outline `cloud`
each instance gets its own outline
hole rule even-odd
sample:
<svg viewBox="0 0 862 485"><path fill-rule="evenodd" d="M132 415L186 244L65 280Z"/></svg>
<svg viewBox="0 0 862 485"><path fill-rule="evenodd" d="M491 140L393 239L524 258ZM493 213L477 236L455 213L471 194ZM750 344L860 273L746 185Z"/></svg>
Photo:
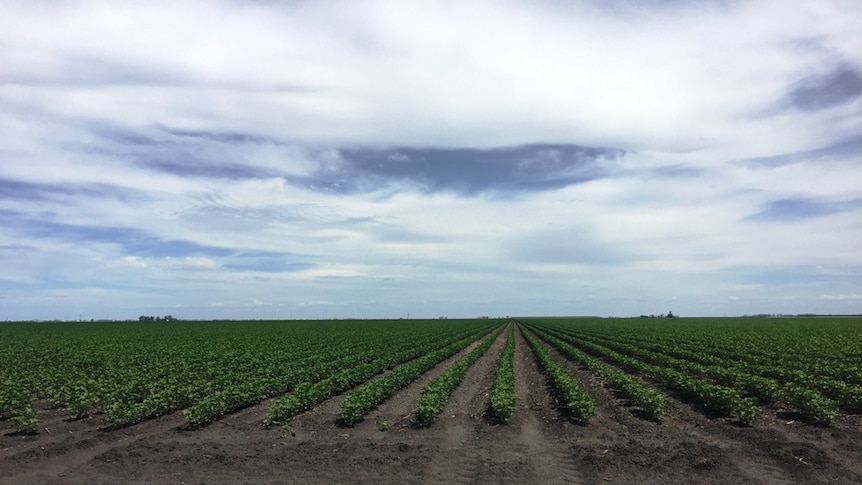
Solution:
<svg viewBox="0 0 862 485"><path fill-rule="evenodd" d="M362 190L375 190L390 184L406 183L431 192L446 190L469 196L488 191L499 193L554 189L603 177L613 170L614 161L625 152L617 149L583 147L574 145L524 145L513 147L478 149L403 148L381 149L356 148L339 150L337 161L326 165L311 177L312 186L343 192Z"/></svg>
<svg viewBox="0 0 862 485"><path fill-rule="evenodd" d="M845 64L840 64L827 73L802 80L795 85L788 96L787 103L796 108L805 111L813 111L832 107L850 102L862 96L862 73L855 67Z"/></svg>
<svg viewBox="0 0 862 485"><path fill-rule="evenodd" d="M306 269L312 266L306 259L291 253L247 249L237 250L225 247L206 245L184 240L165 240L141 230L127 227L93 226L72 225L50 221L29 219L18 214L4 214L3 220L5 227L27 236L40 239L53 239L78 244L98 243L119 246L121 252L124 256L120 259L135 266L146 267L145 261L152 258L162 258L172 264L183 266L202 267L212 267L223 266L228 269L242 271L280 272ZM35 247L19 245L3 245L0 249L18 252L26 250L35 251Z"/></svg>
<svg viewBox="0 0 862 485"><path fill-rule="evenodd" d="M37 250L34 246L15 244L8 244L0 246L0 251L6 252L14 254L15 253L19 253L32 252Z"/></svg>
<svg viewBox="0 0 862 485"><path fill-rule="evenodd" d="M820 297L859 294L860 193L862 73L862 8L841 0L720 2L541 1L321 2L31 2L11 0L0 23L0 227L3 309L10 317L59 317L99 311L101 299L128 316L169 312L185 318L317 316L306 302L322 302L341 316L385 316L578 313L634 315L673 311L684 315L858 311L858 299Z"/></svg>
<svg viewBox="0 0 862 485"><path fill-rule="evenodd" d="M114 244L121 246L126 254L137 256L157 257L201 255L224 256L231 253L230 249L200 245L192 242L177 240L164 240L138 229L126 227L96 226L76 225L24 217L20 214L4 214L3 222L6 227L26 236L43 239L53 239L81 243L92 243Z"/></svg>
<svg viewBox="0 0 862 485"><path fill-rule="evenodd" d="M862 210L862 199L843 201L836 201L818 200L795 198L797 199L784 199L771 201L766 204L761 211L748 217L749 220L757 220L769 222L778 222L792 220L800 220L820 217L843 212Z"/></svg>
<svg viewBox="0 0 862 485"><path fill-rule="evenodd" d="M793 153L783 153L762 157L757 157L735 162L754 168L768 168L797 163L811 162L836 164L837 163L858 161L862 155L862 137L855 135L845 139L841 139L833 142L828 145Z"/></svg>
<svg viewBox="0 0 862 485"><path fill-rule="evenodd" d="M53 200L57 201L87 198L94 199L113 199L123 201L139 201L145 198L144 194L130 189L101 183L81 184L72 183L68 184L38 183L12 179L0 178L0 191L4 198L28 201L38 201Z"/></svg>
<svg viewBox="0 0 862 485"><path fill-rule="evenodd" d="M380 1L354 6L302 2L280 6L214 2L174 6L166 19L159 3L122 6L85 2L78 5L58 4L42 14L22 3L11 6L19 21L6 30L18 47L6 54L6 83L19 86L23 75L40 87L71 82L68 89L40 91L44 101L56 101L54 111L71 109L85 115L102 115L131 121L181 119L189 131L258 131L257 136L285 135L294 138L362 143L371 140L384 145L506 146L576 137L579 143L592 146L692 146L674 133L702 131L704 114L734 115L751 108L749 98L778 90L782 82L795 83L789 60L771 45L795 39L802 24L808 37L832 31L835 18L811 8L774 10L775 21L763 26L763 11L774 7L767 3L632 8L623 4L606 9L592 2L515 4L503 9L487 2L408 4ZM287 92L265 91L271 86L293 86ZM747 85L745 93L730 94L741 82ZM51 36L37 36L32 32L54 32ZM240 114L253 111L255 120ZM759 29L746 28L757 20ZM849 24L854 12L845 12Z"/></svg>
<svg viewBox="0 0 862 485"><path fill-rule="evenodd" d="M267 171L241 164L220 163L209 160L205 161L197 160L192 154L187 154L171 160L161 159L154 159L142 160L137 163L145 168L159 172L166 172L181 177L189 176L196 177L232 179L261 178L274 175Z"/></svg>

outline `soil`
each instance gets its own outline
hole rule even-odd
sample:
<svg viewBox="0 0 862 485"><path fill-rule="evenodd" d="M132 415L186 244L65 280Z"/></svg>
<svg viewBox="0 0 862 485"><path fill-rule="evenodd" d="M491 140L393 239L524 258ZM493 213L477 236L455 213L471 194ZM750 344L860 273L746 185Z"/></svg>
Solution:
<svg viewBox="0 0 862 485"><path fill-rule="evenodd" d="M223 483L288 484L372 483L377 484L463 483L670 484L839 484L862 483L862 419L857 415L843 416L831 428L818 427L777 409L766 409L754 426L748 427L704 413L693 404L670 398L670 416L659 425L648 421L597 377L552 351L598 402L596 416L586 425L574 424L560 411L523 338L516 332L516 410L509 424L494 424L487 419L488 393L505 339L505 332L468 372L435 425L422 429L413 425L413 413L420 389L445 369L457 356L442 363L390 399L354 427L341 427L338 420L341 395L329 400L282 427L262 428L269 404L265 401L198 430L184 430L184 419L179 412L122 429L105 430L98 416L70 421L62 410L45 408L38 411L43 421L38 435L15 435L0 422L0 484L66 483L163 483L186 484Z"/></svg>

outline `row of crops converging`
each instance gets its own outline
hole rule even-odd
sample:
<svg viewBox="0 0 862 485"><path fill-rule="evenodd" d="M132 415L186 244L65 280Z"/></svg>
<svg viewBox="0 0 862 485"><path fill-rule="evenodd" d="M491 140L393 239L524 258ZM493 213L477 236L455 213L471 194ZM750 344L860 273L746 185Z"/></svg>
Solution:
<svg viewBox="0 0 862 485"><path fill-rule="evenodd" d="M647 419L660 423L668 415L667 400L670 395L709 412L751 425L765 407L790 411L813 423L829 426L840 412L859 413L862 408L862 322L858 319L679 319L672 320L534 318L512 323L506 319L270 322L81 323L17 323L0 325L0 427L23 433L38 432L40 420L34 405L62 408L71 417L95 416L108 428L127 426L173 412L182 412L190 429L204 426L229 414L271 398L266 425L279 425L331 398L340 397L341 422L349 427L363 420L368 413L431 369L448 360L450 365L423 389L414 410L415 425L432 426L472 365L501 337L506 342L497 360L487 407L490 420L505 424L516 410L514 360L516 341L526 343L562 411L576 422L588 423L596 408L595 400L569 371L574 365L595 376Z"/></svg>

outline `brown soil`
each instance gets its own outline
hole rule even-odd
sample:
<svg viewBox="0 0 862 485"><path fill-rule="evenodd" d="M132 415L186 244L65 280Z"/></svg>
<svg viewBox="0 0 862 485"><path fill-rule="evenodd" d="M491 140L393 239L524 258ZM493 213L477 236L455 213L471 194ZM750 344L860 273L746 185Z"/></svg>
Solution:
<svg viewBox="0 0 862 485"><path fill-rule="evenodd" d="M269 402L243 410L200 430L183 430L184 418L177 413L118 430L104 431L98 417L69 421L61 410L40 409L43 423L37 436L20 436L0 427L0 484L65 483L252 483L315 484L348 483L402 484L421 483L565 483L569 484L690 483L737 484L862 483L862 424L858 416L844 416L831 429L813 426L775 409L768 409L753 428L740 426L728 420L708 416L691 404L671 399L669 417L659 425L640 418L637 412L595 376L552 352L597 400L597 413L587 426L574 424L559 412L524 339L518 334L515 359L517 409L510 423L503 425L490 424L486 418L487 396L506 334L470 370L435 424L423 430L412 425L412 413L421 387L441 373L451 358L372 412L365 421L349 429L338 426L339 396L294 419L288 427L262 428Z"/></svg>

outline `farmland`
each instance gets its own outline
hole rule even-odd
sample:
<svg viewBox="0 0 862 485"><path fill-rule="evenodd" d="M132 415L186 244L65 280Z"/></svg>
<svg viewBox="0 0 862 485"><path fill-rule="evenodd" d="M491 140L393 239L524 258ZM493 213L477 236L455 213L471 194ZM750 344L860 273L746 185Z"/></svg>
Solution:
<svg viewBox="0 0 862 485"><path fill-rule="evenodd" d="M862 478L862 320L857 318L675 319L524 318L516 320L395 320L381 321L8 323L0 325L0 483L107 482L122 476L125 482L172 481L286 483L451 483L456 482L687 483L695 473L710 483L855 483Z"/></svg>

